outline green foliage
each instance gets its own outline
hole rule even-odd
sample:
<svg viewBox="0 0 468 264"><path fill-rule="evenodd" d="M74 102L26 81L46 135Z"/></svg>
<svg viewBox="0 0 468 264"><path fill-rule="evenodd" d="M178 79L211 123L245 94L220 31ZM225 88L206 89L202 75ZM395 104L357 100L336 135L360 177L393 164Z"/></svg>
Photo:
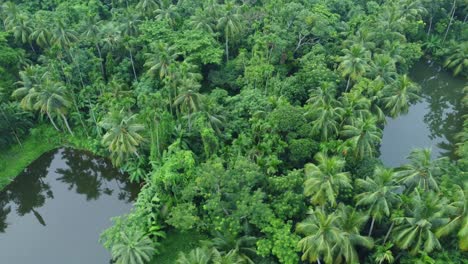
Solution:
<svg viewBox="0 0 468 264"><path fill-rule="evenodd" d="M114 225L103 233L101 241L120 263L145 263L161 248L162 255L153 260L159 263L175 263L180 251L179 263L297 263L300 250L305 262L358 262L357 253L369 255L369 261L380 263L400 262L443 263L449 254L464 259L454 248L457 242L461 250L466 250L466 186L461 183L466 177L467 127L466 120L458 138L457 160L432 160L428 150L415 150L410 154L408 163L396 169L382 168L378 156L386 115L393 117L407 113L411 104L419 99L421 88L408 77L408 71L423 55L462 77L466 77L466 5L454 0L420 1L399 0L367 1L348 0L196 1L143 0L69 1L8 1L1 4L0 62L0 184L5 184L29 162L45 151L63 144L110 156L114 164L143 186L133 209L128 215L114 219ZM176 238L164 240L168 247L158 245L166 230ZM208 246L197 243L200 237L212 239ZM309 200L311 204L311 216L304 220ZM44 117L56 130L43 127ZM373 240L384 243L372 250ZM297 224L298 235L291 230Z"/></svg>

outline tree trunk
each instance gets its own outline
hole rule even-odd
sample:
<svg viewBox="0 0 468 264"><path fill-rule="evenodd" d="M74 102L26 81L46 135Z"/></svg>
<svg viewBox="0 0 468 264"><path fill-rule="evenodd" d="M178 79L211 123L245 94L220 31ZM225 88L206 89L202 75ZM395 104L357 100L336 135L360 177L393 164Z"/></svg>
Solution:
<svg viewBox="0 0 468 264"><path fill-rule="evenodd" d="M85 86L83 80L81 69L78 63L77 64L70 50L68 50L69 55L72 61L72 63L76 65L78 70L80 81L80 82L83 88Z"/></svg>
<svg viewBox="0 0 468 264"><path fill-rule="evenodd" d="M444 36L443 42L445 42L447 36L452 23L456 8L456 0L454 0L453 5L451 11L451 17Z"/></svg>
<svg viewBox="0 0 468 264"><path fill-rule="evenodd" d="M229 48L228 44L229 46L229 41L228 34L225 35L226 39L225 43L226 57L226 62L228 62L229 58Z"/></svg>
<svg viewBox="0 0 468 264"><path fill-rule="evenodd" d="M89 137L89 136L86 126L83 121L81 113L79 110L76 100L75 95L75 94L72 90L72 99L75 110L77 112L81 125L82 125L85 132L88 137Z"/></svg>
<svg viewBox="0 0 468 264"><path fill-rule="evenodd" d="M17 141L21 148L23 148L22 142L20 140L17 134L14 129L12 131L14 136L15 136L16 141Z"/></svg>
<svg viewBox="0 0 468 264"><path fill-rule="evenodd" d="M61 115L61 116L64 121L69 132L73 137L74 135L71 129L65 116L62 112Z"/></svg>
<svg viewBox="0 0 468 264"><path fill-rule="evenodd" d="M97 42L95 45L98 52L98 53L100 60L100 65L101 71L104 81L106 81L106 76L103 63L104 63L102 56L101 50Z"/></svg>
<svg viewBox="0 0 468 264"><path fill-rule="evenodd" d="M320 264L321 264L320 258L317 258L317 263Z"/></svg>
<svg viewBox="0 0 468 264"><path fill-rule="evenodd" d="M346 87L345 92L348 92L350 81L350 76L348 76L347 84Z"/></svg>
<svg viewBox="0 0 468 264"><path fill-rule="evenodd" d="M394 226L394 222L392 220L392 223L386 235L385 236L384 241L383 239L383 244L384 246Z"/></svg>
<svg viewBox="0 0 468 264"><path fill-rule="evenodd" d="M53 120L53 119L50 114L49 112L46 112L49 119L54 127L57 131L60 131Z"/></svg>
<svg viewBox="0 0 468 264"><path fill-rule="evenodd" d="M370 237L372 233L375 221L375 217L372 217L371 225L369 231L368 236Z"/></svg>
<svg viewBox="0 0 468 264"><path fill-rule="evenodd" d="M129 49L130 59L131 61L133 72L135 80L138 82L138 80L135 68L133 57L132 52L130 47Z"/></svg>
<svg viewBox="0 0 468 264"><path fill-rule="evenodd" d="M431 29L432 27L433 17L431 14L429 26L427 33L427 36L430 36Z"/></svg>
<svg viewBox="0 0 468 264"><path fill-rule="evenodd" d="M95 116L92 104L91 105L89 98L88 100L88 104L90 109L90 113L94 123L95 123L97 134L98 132L99 137L101 137L101 133L100 128L97 122L97 120Z"/></svg>

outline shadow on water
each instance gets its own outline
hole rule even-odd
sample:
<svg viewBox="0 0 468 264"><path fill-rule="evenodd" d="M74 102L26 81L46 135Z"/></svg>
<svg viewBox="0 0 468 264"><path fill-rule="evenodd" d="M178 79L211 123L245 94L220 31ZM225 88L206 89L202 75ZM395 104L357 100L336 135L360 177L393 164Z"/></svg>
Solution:
<svg viewBox="0 0 468 264"><path fill-rule="evenodd" d="M421 95L422 99L418 102L411 105L408 114L400 116L394 119L387 117L387 125L385 126L381 148L381 157L385 165L394 167L404 164L408 155L413 148L432 148L433 152L433 158L443 156L454 157L454 153L456 140L456 135L462 128L462 121L463 109L461 100L463 96L463 88L467 82L461 78L454 77L440 66L430 61L422 61L414 65L409 77L421 86Z"/></svg>
<svg viewBox="0 0 468 264"><path fill-rule="evenodd" d="M106 160L94 156L86 152L69 149L59 149L45 154L30 165L9 185L0 194L0 254L3 260L8 259L10 263L20 264L33 263L106 263L109 259L108 253L97 243L100 232L110 225L109 218L128 212L131 207L131 203L136 197L138 193L137 186L128 182L127 177L114 168L111 163ZM89 256L77 260L74 253L77 249Z"/></svg>

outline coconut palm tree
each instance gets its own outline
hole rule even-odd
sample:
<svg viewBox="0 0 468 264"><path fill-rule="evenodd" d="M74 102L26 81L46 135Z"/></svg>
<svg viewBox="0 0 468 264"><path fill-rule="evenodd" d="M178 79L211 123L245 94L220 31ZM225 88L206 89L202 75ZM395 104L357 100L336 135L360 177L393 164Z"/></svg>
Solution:
<svg viewBox="0 0 468 264"><path fill-rule="evenodd" d="M402 166L396 173L398 181L402 183L410 190L417 187L427 191L430 190L439 190L437 182L435 178L439 172L440 168L431 160L431 149L414 149L407 158L410 162L407 164Z"/></svg>
<svg viewBox="0 0 468 264"><path fill-rule="evenodd" d="M358 211L354 208L350 206L345 206L344 204L340 204L337 211L336 211L338 218L336 223L340 230L340 234L341 240L337 246L337 250L338 254L337 260L341 260L343 257L346 263L358 263L359 259L356 247L360 246L367 248L373 248L373 242L372 238L361 235L360 232L363 226L368 220L368 216Z"/></svg>
<svg viewBox="0 0 468 264"><path fill-rule="evenodd" d="M138 156L137 148L143 140L141 133L144 129L144 125L138 123L137 115L128 115L123 109L119 111L110 111L106 117L99 123L100 126L107 130L106 134L103 136L102 143L107 146L111 154L111 158L116 165L120 165L128 156L132 154Z"/></svg>
<svg viewBox="0 0 468 264"><path fill-rule="evenodd" d="M394 172L392 169L388 169L382 166L378 166L374 169L373 178L367 177L364 179L357 179L356 184L364 191L356 196L357 206L368 206L368 213L372 218L371 224L369 230L368 236L371 236L375 221L375 220L380 221L384 217L389 217L392 206L400 201L397 191L402 187L397 185Z"/></svg>
<svg viewBox="0 0 468 264"><path fill-rule="evenodd" d="M318 165L312 163L306 164L304 169L305 171L306 179L304 183L304 194L307 196L311 196L311 200L312 204L319 205L323 207L327 204L334 206L336 205L336 198L338 194L339 188L344 187L351 188L349 172L342 172L346 163L343 159L336 156L328 157L326 154L318 152L314 157Z"/></svg>
<svg viewBox="0 0 468 264"><path fill-rule="evenodd" d="M232 38L240 32L241 19L242 19L241 15L239 14L238 7L230 2L224 6L225 8L224 14L220 17L217 23L217 27L224 32L225 44L226 61L230 60L229 59L229 39Z"/></svg>
<svg viewBox="0 0 468 264"><path fill-rule="evenodd" d="M302 252L302 260L305 261L321 263L322 259L327 264L335 263L336 253L336 248L341 240L341 231L338 227L338 217L335 213L327 214L322 209L318 209L314 210L310 210L308 218L297 225L296 231L305 236L297 243Z"/></svg>
<svg viewBox="0 0 468 264"><path fill-rule="evenodd" d="M453 73L455 76L461 73L466 75L466 73L468 69L468 43L463 41L455 45L453 45L453 50L450 50L450 56L448 56L443 66L448 68L453 69Z"/></svg>
<svg viewBox="0 0 468 264"><path fill-rule="evenodd" d="M24 73L24 87L19 88L12 93L14 97L22 97L21 102L22 107L27 110L37 110L42 114L46 114L52 124L56 130L60 130L54 121L53 116L55 114L61 117L69 132L73 135L72 131L67 120L66 115L67 111L71 104L67 90L60 82L53 81L48 78L43 81L39 84L31 84Z"/></svg>
<svg viewBox="0 0 468 264"><path fill-rule="evenodd" d="M385 109L389 112L390 116L395 117L402 113L405 114L408 112L409 106L410 103L420 98L418 95L420 88L419 86L411 81L407 75L400 75L395 82L391 84L384 87L383 92L383 99Z"/></svg>
<svg viewBox="0 0 468 264"><path fill-rule="evenodd" d="M212 247L222 255L227 256L232 256L228 258L230 258L245 264L255 264L254 260L257 255L255 245L257 239L255 237L246 235L241 237L234 236L230 234L222 234L217 231L215 238L206 243Z"/></svg>
<svg viewBox="0 0 468 264"><path fill-rule="evenodd" d="M180 252L178 258L176 262L178 264L210 264L213 256L213 250L205 247L201 248L197 248L192 250L187 254L183 252Z"/></svg>
<svg viewBox="0 0 468 264"><path fill-rule="evenodd" d="M201 9L197 9L194 15L190 17L189 25L194 28L196 29L205 31L211 34L214 34L214 22L212 18L212 17L206 15L206 13L202 10Z"/></svg>
<svg viewBox="0 0 468 264"><path fill-rule="evenodd" d="M175 47L162 42L160 42L152 46L153 53L147 53L146 55L147 59L144 65L148 68L148 72L150 75L154 75L159 72L159 78L162 79L168 75L169 66L174 63L176 59L179 55L176 51Z"/></svg>
<svg viewBox="0 0 468 264"><path fill-rule="evenodd" d="M406 211L405 216L401 217L395 218L395 226L393 236L393 240L400 249L409 250L410 255L414 255L421 251L428 253L432 252L434 249L442 247L436 235L436 230L448 223L450 219L446 216L447 204L448 206L446 199L442 198L437 194L431 191L425 191L421 194L417 188L411 198L411 202Z"/></svg>
<svg viewBox="0 0 468 264"><path fill-rule="evenodd" d="M397 75L397 72L395 62L391 57L385 54L375 54L370 64L369 75L375 80L381 81L385 84L388 84L394 81Z"/></svg>
<svg viewBox="0 0 468 264"><path fill-rule="evenodd" d="M138 10L142 12L144 16L148 17L149 16L153 14L156 9L158 9L159 6L158 1L154 0L140 0L136 6L136 10Z"/></svg>
<svg viewBox="0 0 468 264"><path fill-rule="evenodd" d="M364 119L368 118L372 116L369 110L371 107L371 101L367 98L363 96L357 91L353 92L354 91L347 93L343 94L340 100L343 110L343 119L342 124L355 125L357 119Z"/></svg>
<svg viewBox="0 0 468 264"><path fill-rule="evenodd" d="M78 34L74 31L70 29L66 26L66 22L62 19L57 19L55 22L55 29L54 27L51 33L50 44L52 45L56 45L58 48L68 50L72 43L78 40Z"/></svg>
<svg viewBox="0 0 468 264"><path fill-rule="evenodd" d="M465 183L465 189L458 185L453 186L453 196L454 201L449 204L449 214L451 217L450 222L446 225L437 230L436 234L438 237L450 234L451 233L458 228L457 234L459 238L459 246L461 250L468 251L468 189Z"/></svg>
<svg viewBox="0 0 468 264"><path fill-rule="evenodd" d="M344 55L340 59L340 64L338 68L342 73L343 77L347 77L347 83L345 91L347 92L350 84L350 80L356 80L360 77L365 74L369 67L368 62L370 58L370 52L360 45L356 44L349 49L344 49Z"/></svg>
<svg viewBox="0 0 468 264"><path fill-rule="evenodd" d="M113 258L116 264L144 264L149 262L154 254L157 252L153 244L153 241L147 236L140 232L134 231L129 234L125 232L121 232L121 239L112 247L111 252Z"/></svg>
<svg viewBox="0 0 468 264"><path fill-rule="evenodd" d="M35 25L31 33L30 38L30 39L35 41L35 42L39 47L44 48L48 47L50 44L51 37L51 33L48 26L47 25L46 26L44 21L40 20L39 20L35 22Z"/></svg>
<svg viewBox="0 0 468 264"><path fill-rule="evenodd" d="M358 118L354 125L344 125L341 134L344 137L350 142L354 149L355 157L361 159L367 156L373 157L375 152L376 145L380 143L382 135L382 131L376 124L376 120L373 116L365 119Z"/></svg>
<svg viewBox="0 0 468 264"><path fill-rule="evenodd" d="M177 5L173 5L171 0L160 0L160 3L159 8L157 8L154 12L156 16L155 17L156 20L164 20L168 21L169 25L170 25L174 26L176 23L178 18L180 17L177 11Z"/></svg>

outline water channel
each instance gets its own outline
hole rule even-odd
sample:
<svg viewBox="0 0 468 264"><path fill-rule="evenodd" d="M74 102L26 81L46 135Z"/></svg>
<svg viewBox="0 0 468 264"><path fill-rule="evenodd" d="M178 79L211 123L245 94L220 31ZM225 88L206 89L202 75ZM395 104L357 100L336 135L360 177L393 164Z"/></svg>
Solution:
<svg viewBox="0 0 468 264"><path fill-rule="evenodd" d="M138 190L134 185L128 183L125 176L120 173L106 160L94 156L86 152L63 148L45 154L33 163L9 185L0 194L0 255L3 263L14 264L46 263L51 264L104 264L110 262L110 255L98 242L99 234L111 224L110 218L129 212L132 202L136 197Z"/></svg>
<svg viewBox="0 0 468 264"><path fill-rule="evenodd" d="M454 157L454 148L456 141L455 136L462 128L462 119L463 111L461 99L463 98L463 88L467 82L461 78L453 77L450 72L445 71L440 65L427 60L423 60L414 65L410 73L411 79L419 84L422 90L421 99L410 106L408 114L402 115L394 119L388 117L383 133L383 138L380 150L382 160L386 166L395 167L402 165L406 162L406 158L413 148L431 148L432 152L433 158L439 157L443 155L450 157Z"/></svg>

